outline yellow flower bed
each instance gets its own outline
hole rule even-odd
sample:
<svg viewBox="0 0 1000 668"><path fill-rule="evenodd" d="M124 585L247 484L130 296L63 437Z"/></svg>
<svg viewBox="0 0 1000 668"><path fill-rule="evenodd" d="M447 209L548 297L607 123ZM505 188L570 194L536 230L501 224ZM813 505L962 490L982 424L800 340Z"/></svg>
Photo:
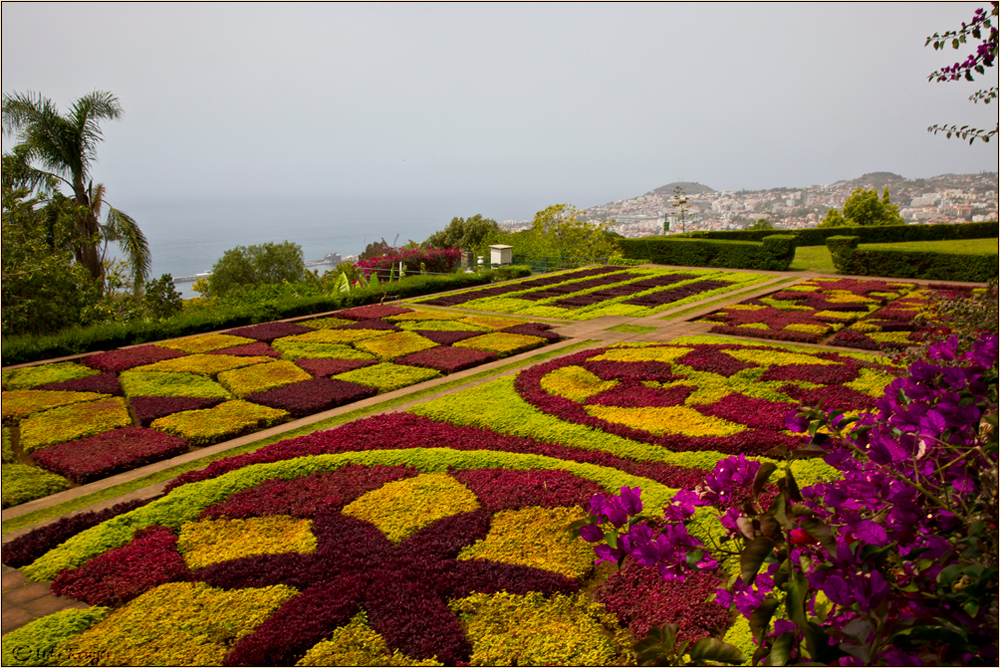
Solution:
<svg viewBox="0 0 1000 668"><path fill-rule="evenodd" d="M329 639L321 641L310 649L295 665L300 666L440 666L444 664L432 659L418 660L411 659L397 650L390 651L384 639L369 626L366 613L363 609L346 625L335 629Z"/></svg>
<svg viewBox="0 0 1000 668"><path fill-rule="evenodd" d="M546 344L546 339L527 335L501 332L496 332L458 341L452 345L457 348L471 348L495 353L502 357L513 355Z"/></svg>
<svg viewBox="0 0 1000 668"><path fill-rule="evenodd" d="M127 604L80 635L74 636L59 647L50 659L53 665L101 665L140 666L221 665L224 657L238 641L251 633L281 605L298 593L296 589L282 585L260 588L248 588L226 591L201 583L167 583L147 592Z"/></svg>
<svg viewBox="0 0 1000 668"><path fill-rule="evenodd" d="M204 334L200 335L155 343L157 347L182 351L188 353L205 353L217 350L254 343L255 339L224 334Z"/></svg>
<svg viewBox="0 0 1000 668"><path fill-rule="evenodd" d="M765 323L745 323L736 326L737 328L744 329L753 329L768 330L771 328Z"/></svg>
<svg viewBox="0 0 1000 668"><path fill-rule="evenodd" d="M546 375L541 381L541 387L549 393L561 396L574 401L581 402L594 395L612 388L619 384L617 380L603 381L595 375L582 367L573 365L559 368Z"/></svg>
<svg viewBox="0 0 1000 668"><path fill-rule="evenodd" d="M881 343L900 343L907 344L911 343L909 336L910 336L911 332L903 331L899 331L895 332L873 332L868 335L875 341Z"/></svg>
<svg viewBox="0 0 1000 668"><path fill-rule="evenodd" d="M400 323L411 321L432 320L445 321L456 320L460 320L468 316L466 314L457 312L432 310L426 309L419 309L414 311L386 317L384 320Z"/></svg>
<svg viewBox="0 0 1000 668"><path fill-rule="evenodd" d="M765 305L741 304L737 304L726 307L726 311L732 310L755 311L766 309L768 307Z"/></svg>
<svg viewBox="0 0 1000 668"><path fill-rule="evenodd" d="M381 393L388 392L431 379L438 378L443 375L437 370L392 363L384 362L378 364L354 370L333 376L332 378L376 388Z"/></svg>
<svg viewBox="0 0 1000 668"><path fill-rule="evenodd" d="M569 525L586 517L585 512L579 508L552 508L530 507L524 509L501 511L495 515L488 534L486 538L462 549L457 558L461 560L482 559L495 562L527 566L555 572L574 579L582 579L592 571L594 558L592 546L579 538L573 537L569 530Z"/></svg>
<svg viewBox="0 0 1000 668"><path fill-rule="evenodd" d="M823 310L825 311L819 311L814 314L815 317L822 317L836 319L844 321L849 321L854 319L859 316L857 312L847 312Z"/></svg>
<svg viewBox="0 0 1000 668"><path fill-rule="evenodd" d="M213 564L249 556L295 552L305 554L315 552L317 544L316 537L311 533L312 520L283 516L265 516L246 519L208 519L184 524L180 529L177 548L191 570L202 568Z"/></svg>
<svg viewBox="0 0 1000 668"><path fill-rule="evenodd" d="M878 398L883 396L885 387L889 385L895 378L871 369L862 367L859 372L859 376L854 380L844 384L844 386L865 394Z"/></svg>
<svg viewBox="0 0 1000 668"><path fill-rule="evenodd" d="M119 396L96 401L72 404L55 408L39 413L35 413L21 423L21 435L20 442L24 452L29 453L47 446L78 439L131 425L132 421L125 400Z"/></svg>
<svg viewBox="0 0 1000 668"><path fill-rule="evenodd" d="M330 329L353 323L354 321L347 319L330 317L326 318L320 318L312 320L304 321L297 323L304 326L311 327L318 329Z"/></svg>
<svg viewBox="0 0 1000 668"><path fill-rule="evenodd" d="M285 337L274 341L271 345L284 359L293 361L297 359L359 359L364 360L375 359L374 355L360 351L343 344L334 344L314 343L290 340L293 337Z"/></svg>
<svg viewBox="0 0 1000 668"><path fill-rule="evenodd" d="M65 405L105 398L109 396L100 393L51 390L14 390L0 394L0 404L2 404L2 418L4 422L21 420L34 413Z"/></svg>
<svg viewBox="0 0 1000 668"><path fill-rule="evenodd" d="M404 331L389 333L388 335L365 341L361 341L356 344L357 348L375 355L383 361L390 361L397 358L431 348L440 345L414 332Z"/></svg>
<svg viewBox="0 0 1000 668"><path fill-rule="evenodd" d="M507 318L498 316L476 315L473 315L462 318L461 322L477 326L485 327L490 329L497 330L524 324L526 321L521 319Z"/></svg>
<svg viewBox="0 0 1000 668"><path fill-rule="evenodd" d="M629 662L632 641L629 634L619 626L614 615L607 612L602 605L590 602L586 594L580 593L570 596L555 593L550 599L537 592L519 595L501 592L493 594L476 594L450 602L449 606L462 620L473 649L470 664L474 666L531 665L593 666L622 665Z"/></svg>
<svg viewBox="0 0 1000 668"><path fill-rule="evenodd" d="M774 349L762 348L755 349L747 348L740 349L723 349L722 352L738 360L759 366L765 367L773 365L833 365L838 363L834 361L826 360L807 354L779 351Z"/></svg>
<svg viewBox="0 0 1000 668"><path fill-rule="evenodd" d="M342 513L370 522L380 529L393 543L398 543L437 520L479 508L478 500L471 491L446 473L430 473L403 480L387 483L379 489L366 493L343 508Z"/></svg>
<svg viewBox="0 0 1000 668"><path fill-rule="evenodd" d="M213 397L231 398L230 394L225 387L205 376L194 373L168 372L150 372L129 370L121 373L119 379L125 395L129 397L140 396L175 396L208 398Z"/></svg>
<svg viewBox="0 0 1000 668"><path fill-rule="evenodd" d="M657 361L671 363L691 352L693 348L673 347L656 347L647 349L643 347L623 347L614 349L589 359L593 361L613 361L620 362Z"/></svg>
<svg viewBox="0 0 1000 668"><path fill-rule="evenodd" d="M158 361L152 364L136 367L131 371L152 371L196 373L204 375L215 376L224 371L261 363L272 362L273 358L266 356L244 356L213 354L193 354L187 356Z"/></svg>
<svg viewBox="0 0 1000 668"><path fill-rule="evenodd" d="M238 396L243 397L251 393L263 391L311 379L311 375L286 359L223 372L218 375L219 382L229 390Z"/></svg>
<svg viewBox="0 0 1000 668"><path fill-rule="evenodd" d="M801 323L793 323L784 327L783 330L817 334L823 334L830 331L830 327L825 325Z"/></svg>
<svg viewBox="0 0 1000 668"><path fill-rule="evenodd" d="M489 331L489 328L473 325L455 320L411 320L398 323L399 327L404 330L446 331L475 331L484 332Z"/></svg>
<svg viewBox="0 0 1000 668"><path fill-rule="evenodd" d="M62 362L6 370L2 372L2 383L4 387L12 390L25 389L38 385L63 381L95 375L101 372L86 366L71 362Z"/></svg>
<svg viewBox="0 0 1000 668"><path fill-rule="evenodd" d="M152 428L178 435L191 441L192 445L207 445L279 424L290 419L289 413L285 411L266 407L240 400L226 401L212 408L180 412L153 421Z"/></svg>
<svg viewBox="0 0 1000 668"><path fill-rule="evenodd" d="M677 433L687 436L728 436L744 431L747 427L718 418L706 416L696 410L683 406L626 408L612 406L586 405L587 412L594 417L659 435L670 433Z"/></svg>
<svg viewBox="0 0 1000 668"><path fill-rule="evenodd" d="M276 341L294 341L306 343L345 344L350 344L355 342L387 335L391 333L391 330L357 329L323 329L283 338Z"/></svg>

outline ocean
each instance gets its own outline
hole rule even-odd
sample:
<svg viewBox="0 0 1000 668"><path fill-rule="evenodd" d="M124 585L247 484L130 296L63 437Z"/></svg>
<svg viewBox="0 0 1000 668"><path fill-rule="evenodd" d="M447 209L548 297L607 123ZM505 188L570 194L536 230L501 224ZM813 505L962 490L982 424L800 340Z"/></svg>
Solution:
<svg viewBox="0 0 1000 668"><path fill-rule="evenodd" d="M224 252L237 246L274 242L292 241L302 246L304 261L321 260L328 254L335 253L345 256L362 252L367 244L384 239L391 244L402 245L411 239L419 242L448 225L453 217L469 217L478 213L499 220L528 218L549 204L538 205L530 196L495 196L489 197L385 197L321 199L317 198L270 200L143 202L118 204L135 220L146 236L152 253L151 279L169 272L173 277L188 276L209 271ZM187 282L176 285L185 297L195 296ZM317 267L322 272L330 266Z"/></svg>

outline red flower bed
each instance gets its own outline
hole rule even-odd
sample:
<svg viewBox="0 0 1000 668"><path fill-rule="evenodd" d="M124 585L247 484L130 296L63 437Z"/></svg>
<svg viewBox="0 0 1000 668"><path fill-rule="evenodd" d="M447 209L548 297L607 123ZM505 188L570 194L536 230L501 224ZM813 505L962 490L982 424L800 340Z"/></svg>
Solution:
<svg viewBox="0 0 1000 668"><path fill-rule="evenodd" d="M677 386L666 389L648 388L639 381L627 380L613 388L590 397L584 403L588 405L605 405L625 407L642 407L649 406L664 407L681 405L695 388L688 386Z"/></svg>
<svg viewBox="0 0 1000 668"><path fill-rule="evenodd" d="M75 441L57 444L40 449L32 454L32 459L41 466L80 484L182 454L188 451L188 443L185 439L158 431L139 427L125 427Z"/></svg>
<svg viewBox="0 0 1000 668"><path fill-rule="evenodd" d="M44 384L33 388L37 390L59 390L68 391L91 392L120 396L122 395L122 390L116 374L111 373L104 373L65 381Z"/></svg>
<svg viewBox="0 0 1000 668"><path fill-rule="evenodd" d="M116 516L138 508L162 496L158 495L150 498L123 502L99 511L91 511L65 516L54 522L40 527L13 539L2 546L2 563L14 569L28 565L47 552L73 536Z"/></svg>
<svg viewBox="0 0 1000 668"><path fill-rule="evenodd" d="M556 333L551 331L551 326L544 323L527 323L522 325L518 325L501 330L503 332L528 335L544 338L551 342L559 341L563 338Z"/></svg>
<svg viewBox="0 0 1000 668"><path fill-rule="evenodd" d="M857 377L859 365L855 361L845 357L838 358L839 364L829 365L821 365L797 364L771 367L759 380L764 381L806 381L826 385L835 384L839 385L852 381ZM822 354L815 356L822 358Z"/></svg>
<svg viewBox="0 0 1000 668"><path fill-rule="evenodd" d="M695 409L705 415L747 425L753 428L764 429L783 423L785 415L797 408L797 404L786 402L779 402L756 398L734 393L727 395L713 404L696 406Z"/></svg>
<svg viewBox="0 0 1000 668"><path fill-rule="evenodd" d="M579 478L567 472L558 470L535 470L523 471L503 469L479 469L453 472L452 476L472 491L490 513L527 507L566 507L587 505L594 496L604 491L596 482Z"/></svg>
<svg viewBox="0 0 1000 668"><path fill-rule="evenodd" d="M606 274L587 280L561 285L556 285L544 290L529 292L517 298L535 301L552 298L588 289L620 282L631 278L635 278L635 274L619 271L618 273ZM562 279L569 280L569 276Z"/></svg>
<svg viewBox="0 0 1000 668"><path fill-rule="evenodd" d="M335 379L321 377L248 395L246 400L269 407L286 410L296 418L327 410L377 394L377 389L370 387Z"/></svg>
<svg viewBox="0 0 1000 668"><path fill-rule="evenodd" d="M333 315L338 318L345 318L358 321L371 320L407 313L413 311L413 309L401 307L378 305L366 305L337 312Z"/></svg>
<svg viewBox="0 0 1000 668"><path fill-rule="evenodd" d="M76 569L63 571L51 585L52 591L59 596L68 596L94 605L107 606L119 605L161 584L173 581L182 581L190 579L190 572L182 557L176 550L177 538L170 529L160 526L152 526L138 532L131 542L97 557Z"/></svg>
<svg viewBox="0 0 1000 668"><path fill-rule="evenodd" d="M336 375L368 366L378 364L379 360L351 360L329 359L311 359L305 358L296 360L295 364L315 377L324 377Z"/></svg>
<svg viewBox="0 0 1000 668"><path fill-rule="evenodd" d="M414 469L401 466L387 466L383 465L367 466L350 464L331 472L319 472L292 481L282 480L269 480L250 489L234 494L225 501L210 506L202 512L201 518L246 518L270 515L290 515L296 517L310 517L318 513L329 511L338 511L365 493L378 488L389 482L415 476L419 473Z"/></svg>
<svg viewBox="0 0 1000 668"><path fill-rule="evenodd" d="M275 358L280 358L280 354L264 342L259 342L212 351L207 354L231 355L242 356L267 356Z"/></svg>
<svg viewBox="0 0 1000 668"><path fill-rule="evenodd" d="M723 281L706 280L675 288L638 297L625 301L624 304L637 305L652 308L680 300L696 294L732 285L731 283Z"/></svg>
<svg viewBox="0 0 1000 668"><path fill-rule="evenodd" d="M713 347L696 349L678 360L678 363L688 366L697 371L715 373L728 378L741 371L753 367L754 365L737 359Z"/></svg>
<svg viewBox="0 0 1000 668"><path fill-rule="evenodd" d="M665 580L656 569L638 566L630 556L625 561L621 570L611 574L595 592L595 599L601 602L640 638L644 637L650 629L671 622L677 624L679 638L693 641L707 635L718 636L726 627L729 620L729 609L706 599L724 584L715 573L688 574L684 582Z"/></svg>
<svg viewBox="0 0 1000 668"><path fill-rule="evenodd" d="M622 362L600 360L587 362L587 369L602 380L624 380L669 382L683 379L684 376L673 374L671 364L659 361L644 361Z"/></svg>
<svg viewBox="0 0 1000 668"><path fill-rule="evenodd" d="M823 408L829 410L835 409L852 410L871 410L876 408L876 398L859 392L848 387L836 386L829 386L812 389L805 389L792 385L781 387L781 392L804 404L815 406L822 404Z"/></svg>
<svg viewBox="0 0 1000 668"><path fill-rule="evenodd" d="M151 345L145 345L132 348L127 348L86 356L79 361L83 364L102 371L118 373L131 368L186 355L182 351L158 347Z"/></svg>
<svg viewBox="0 0 1000 668"><path fill-rule="evenodd" d="M591 451L524 438L505 436L489 430L470 427L461 427L405 413L394 413L356 420L331 430L315 433L266 446L257 451L213 462L203 469L182 474L168 484L168 491L184 484L212 478L250 464L271 462L303 456L341 452L420 447L439 447L460 450L489 450L540 455L612 468L660 482L671 487L690 489L704 481L705 472L657 462L630 460L600 451Z"/></svg>
<svg viewBox="0 0 1000 668"><path fill-rule="evenodd" d="M228 330L226 333L230 335L255 339L266 343L270 343L278 338L305 333L310 331L314 331L314 328L294 323L278 322L271 322Z"/></svg>
<svg viewBox="0 0 1000 668"><path fill-rule="evenodd" d="M397 364L435 369L447 374L453 373L499 359L496 354L485 351L464 348L454 348L447 346L439 346L434 348L417 352L395 360Z"/></svg>
<svg viewBox="0 0 1000 668"><path fill-rule="evenodd" d="M184 397L137 396L131 398L131 405L141 426L148 427L154 420L177 412L210 408L215 406L224 401L223 397L202 398Z"/></svg>

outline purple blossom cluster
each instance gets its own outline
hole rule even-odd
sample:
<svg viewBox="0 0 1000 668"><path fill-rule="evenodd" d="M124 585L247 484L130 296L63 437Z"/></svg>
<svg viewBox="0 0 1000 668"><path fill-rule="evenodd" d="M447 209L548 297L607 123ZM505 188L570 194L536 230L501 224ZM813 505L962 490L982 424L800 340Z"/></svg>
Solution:
<svg viewBox="0 0 1000 668"><path fill-rule="evenodd" d="M992 67L997 56L998 46L998 26L990 26L990 30L977 46L975 52L968 55L966 59L944 67L932 75L938 81L954 81L964 79L973 80L972 71L983 73L984 68ZM975 31L981 35L983 30L987 27L990 15L983 7L976 9L969 24L962 22L962 28L958 33L964 39L966 34L971 34ZM992 16L997 16L997 6L994 1Z"/></svg>
<svg viewBox="0 0 1000 668"><path fill-rule="evenodd" d="M373 396L378 393L375 388L332 378L320 377L248 395L246 400L262 405L287 411L296 418L328 410L349 403Z"/></svg>
<svg viewBox="0 0 1000 668"><path fill-rule="evenodd" d="M132 426L113 430L79 440L52 445L36 451L30 456L39 466L59 474L79 484L85 483L179 455L189 451L188 441L177 436L146 428Z"/></svg>

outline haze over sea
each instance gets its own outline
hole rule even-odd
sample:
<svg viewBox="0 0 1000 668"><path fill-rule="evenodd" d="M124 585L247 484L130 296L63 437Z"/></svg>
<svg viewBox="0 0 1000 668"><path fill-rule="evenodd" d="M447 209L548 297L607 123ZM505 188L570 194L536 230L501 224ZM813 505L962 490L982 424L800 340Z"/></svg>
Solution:
<svg viewBox="0 0 1000 668"><path fill-rule="evenodd" d="M537 203L535 196L518 195L452 196L389 195L348 198L294 198L223 201L126 202L118 205L134 218L147 236L152 254L151 279L168 272L176 278L209 271L226 250L242 245L289 241L301 245L305 261L319 260L329 253L338 253L344 256L362 252L367 244L382 239L402 245L408 240L423 241L432 233L445 227L454 216L467 217L480 213L497 220L531 218L534 212L556 202ZM188 282L177 286L185 297L195 296Z"/></svg>

